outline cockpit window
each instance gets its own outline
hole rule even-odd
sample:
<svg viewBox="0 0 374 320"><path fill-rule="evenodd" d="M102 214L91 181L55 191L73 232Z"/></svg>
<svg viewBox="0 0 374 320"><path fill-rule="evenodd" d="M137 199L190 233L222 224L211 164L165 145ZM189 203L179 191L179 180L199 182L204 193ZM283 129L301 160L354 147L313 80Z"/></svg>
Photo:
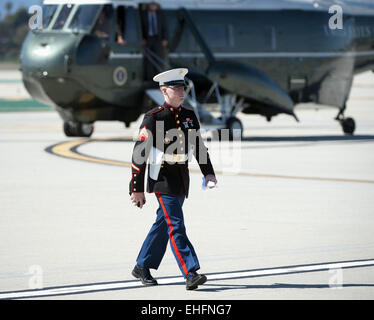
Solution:
<svg viewBox="0 0 374 320"><path fill-rule="evenodd" d="M76 13L72 21L69 26L69 29L88 31L89 29L92 25L94 21L98 11L100 9L100 5L81 5L76 12Z"/></svg>
<svg viewBox="0 0 374 320"><path fill-rule="evenodd" d="M51 21L55 13L58 6L56 5L43 5L43 28L47 28Z"/></svg>
<svg viewBox="0 0 374 320"><path fill-rule="evenodd" d="M73 7L73 5L69 4L65 4L62 8L52 29L55 30L61 30L66 22L69 15Z"/></svg>
<svg viewBox="0 0 374 320"><path fill-rule="evenodd" d="M93 30L93 34L100 38L108 39L110 36L112 30L113 10L112 6L110 5L105 5L100 13L94 28Z"/></svg>

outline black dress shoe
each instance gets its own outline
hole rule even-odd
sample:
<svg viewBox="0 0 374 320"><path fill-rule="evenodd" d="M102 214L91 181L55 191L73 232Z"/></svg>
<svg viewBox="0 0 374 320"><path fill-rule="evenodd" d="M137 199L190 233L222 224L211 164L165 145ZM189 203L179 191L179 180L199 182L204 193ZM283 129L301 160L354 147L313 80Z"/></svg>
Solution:
<svg viewBox="0 0 374 320"><path fill-rule="evenodd" d="M154 286L158 284L156 280L152 277L148 268L143 268L138 265L136 265L132 271L132 274L135 278L140 279L144 286Z"/></svg>
<svg viewBox="0 0 374 320"><path fill-rule="evenodd" d="M199 285L201 285L207 281L207 277L205 275L201 275L194 271L190 271L192 272L189 272L186 278L186 289L189 290L193 290L197 289Z"/></svg>

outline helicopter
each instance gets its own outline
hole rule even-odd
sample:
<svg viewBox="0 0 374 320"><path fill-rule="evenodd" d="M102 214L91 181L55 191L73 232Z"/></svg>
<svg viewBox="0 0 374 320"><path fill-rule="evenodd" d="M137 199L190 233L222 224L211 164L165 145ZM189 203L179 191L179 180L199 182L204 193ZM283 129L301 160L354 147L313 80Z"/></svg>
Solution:
<svg viewBox="0 0 374 320"><path fill-rule="evenodd" d="M142 45L142 21L150 3L146 1L128 0L45 0L42 9L42 28L30 30L23 44L20 57L22 76L25 87L33 98L45 104L53 106L62 118L65 135L71 137L91 137L95 121L121 121L128 127L143 113L164 101L156 83L144 77L144 68L150 64L159 72L172 68L184 67L189 69L185 103L194 109L203 127L217 129L229 129L231 139L236 131L242 136L243 128L237 113L262 115L268 121L278 114L287 114L297 119L294 107L301 103L310 103L335 107L338 111L335 120L339 121L344 134L352 135L356 127L354 119L344 115L354 75L374 68L374 4L363 1L268 0L264 1L242 0L210 0L158 1L159 7L167 21L168 33L168 42L164 59ZM104 37L98 30L102 16L106 17L107 32ZM341 18L340 27L331 26L331 20ZM341 9L341 15L337 16L339 10L331 12L334 6ZM121 44L118 37L125 39ZM219 111L218 117L212 110Z"/></svg>

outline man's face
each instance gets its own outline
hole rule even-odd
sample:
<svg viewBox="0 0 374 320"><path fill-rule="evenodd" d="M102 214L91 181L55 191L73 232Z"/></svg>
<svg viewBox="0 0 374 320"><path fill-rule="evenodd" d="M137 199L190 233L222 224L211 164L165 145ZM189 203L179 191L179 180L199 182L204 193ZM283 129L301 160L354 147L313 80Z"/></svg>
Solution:
<svg viewBox="0 0 374 320"><path fill-rule="evenodd" d="M174 105L180 105L184 100L185 94L184 87L182 86L180 87L174 88L168 87L164 87L162 91L166 99Z"/></svg>

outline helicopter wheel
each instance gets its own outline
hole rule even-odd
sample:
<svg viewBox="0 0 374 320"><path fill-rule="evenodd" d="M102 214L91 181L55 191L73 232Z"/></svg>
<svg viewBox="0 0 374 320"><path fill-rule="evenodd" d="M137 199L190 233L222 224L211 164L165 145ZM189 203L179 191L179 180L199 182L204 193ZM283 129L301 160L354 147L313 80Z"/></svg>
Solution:
<svg viewBox="0 0 374 320"><path fill-rule="evenodd" d="M347 117L349 118L344 118L340 120L340 123L342 127L343 131L346 135L353 135L353 134L355 130L355 122L353 118Z"/></svg>
<svg viewBox="0 0 374 320"><path fill-rule="evenodd" d="M64 122L63 128L64 132L67 137L89 137L93 134L94 128L93 124L89 123L71 122Z"/></svg>
<svg viewBox="0 0 374 320"><path fill-rule="evenodd" d="M218 137L219 141L227 140L230 141L237 140L241 140L243 135L243 126L241 122L238 118L234 117L230 117L226 122L226 127L223 129L219 129L218 132Z"/></svg>
<svg viewBox="0 0 374 320"><path fill-rule="evenodd" d="M243 126L241 122L238 118L234 117L230 117L227 121L226 124L226 128L229 129L229 139L230 141L237 140L241 140L243 135Z"/></svg>

